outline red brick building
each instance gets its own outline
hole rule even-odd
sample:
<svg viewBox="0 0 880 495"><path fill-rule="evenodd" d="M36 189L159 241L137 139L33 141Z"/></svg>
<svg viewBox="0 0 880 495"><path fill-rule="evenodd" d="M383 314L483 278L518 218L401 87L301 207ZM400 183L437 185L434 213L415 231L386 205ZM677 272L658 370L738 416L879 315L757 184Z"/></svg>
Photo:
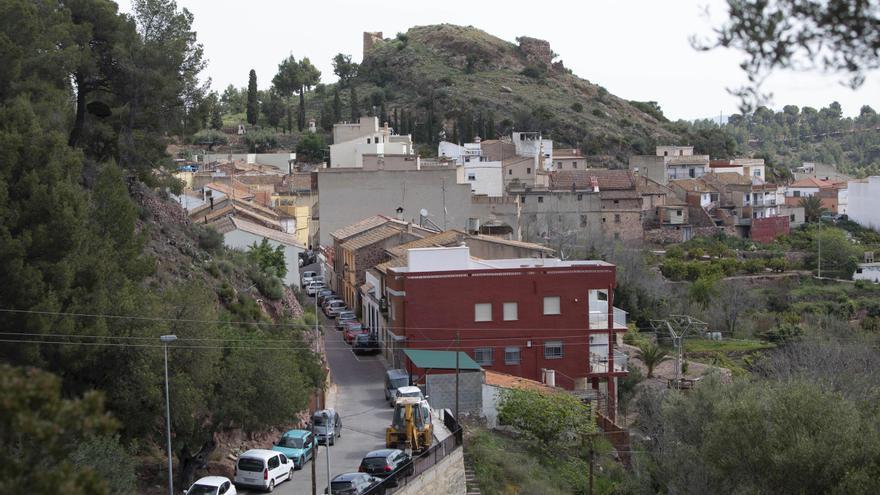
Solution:
<svg viewBox="0 0 880 495"><path fill-rule="evenodd" d="M615 285L615 265L601 261L562 261L558 259L519 259L487 260L471 258L467 246L414 249L407 250L406 267L389 267L386 277L390 327L406 348L421 349L454 350L458 333L461 349L485 369L541 381L545 369L555 371L555 385L569 389L595 389L607 394L612 405L616 396L616 378L626 374L626 355L616 350L616 335L626 330L625 312L613 307L613 289Z"/></svg>

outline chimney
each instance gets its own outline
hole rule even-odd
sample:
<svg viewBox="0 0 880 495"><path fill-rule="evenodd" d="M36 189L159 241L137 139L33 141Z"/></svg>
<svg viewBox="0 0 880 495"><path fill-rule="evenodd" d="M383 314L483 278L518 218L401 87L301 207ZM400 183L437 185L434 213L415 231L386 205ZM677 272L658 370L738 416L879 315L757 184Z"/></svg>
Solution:
<svg viewBox="0 0 880 495"><path fill-rule="evenodd" d="M479 136L475 136L474 141L474 143L479 144L481 142L481 138Z"/></svg>

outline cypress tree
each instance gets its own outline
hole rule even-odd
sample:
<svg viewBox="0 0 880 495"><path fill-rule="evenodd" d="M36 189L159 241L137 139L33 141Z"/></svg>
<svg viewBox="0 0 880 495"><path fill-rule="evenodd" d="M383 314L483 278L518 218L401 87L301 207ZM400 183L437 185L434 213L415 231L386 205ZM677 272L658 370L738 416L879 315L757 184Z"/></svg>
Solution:
<svg viewBox="0 0 880 495"><path fill-rule="evenodd" d="M334 97L332 105L332 113L333 123L338 123L342 121L341 113L342 111L341 106L342 106L340 97L339 92L338 85L334 89Z"/></svg>
<svg viewBox="0 0 880 495"><path fill-rule="evenodd" d="M350 117L352 122L356 121L360 118L361 114L357 95L356 90L353 83L350 88Z"/></svg>
<svg viewBox="0 0 880 495"><path fill-rule="evenodd" d="M249 73L249 77L247 98L246 117L247 122L252 125L256 125L259 111L258 105L257 84L257 79L255 70L251 69Z"/></svg>

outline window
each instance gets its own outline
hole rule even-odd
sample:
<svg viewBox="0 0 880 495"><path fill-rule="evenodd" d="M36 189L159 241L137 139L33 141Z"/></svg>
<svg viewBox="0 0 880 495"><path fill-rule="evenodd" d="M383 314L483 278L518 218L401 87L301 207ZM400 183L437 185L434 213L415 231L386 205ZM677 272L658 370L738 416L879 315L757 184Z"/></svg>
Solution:
<svg viewBox="0 0 880 495"><path fill-rule="evenodd" d="M526 168L526 173L529 174L531 174L531 168L529 167Z"/></svg>
<svg viewBox="0 0 880 495"><path fill-rule="evenodd" d="M514 321L518 320L518 304L515 302L504 302L503 305L503 321Z"/></svg>
<svg viewBox="0 0 880 495"><path fill-rule="evenodd" d="M790 222L795 222L795 216L796 215L792 214L790 216Z"/></svg>
<svg viewBox="0 0 880 495"><path fill-rule="evenodd" d="M572 166L575 170L576 169L578 164L577 165L577 161L572 161Z"/></svg>
<svg viewBox="0 0 880 495"><path fill-rule="evenodd" d="M606 217L603 217L602 220L603 223L606 223L606 219L607 221Z"/></svg>
<svg viewBox="0 0 880 495"><path fill-rule="evenodd" d="M279 467L280 463L279 458L280 457L276 456L271 458L268 461L268 468L270 469L274 469L278 467Z"/></svg>
<svg viewBox="0 0 880 495"><path fill-rule="evenodd" d="M679 150L679 156L683 156L683 150Z"/></svg>
<svg viewBox="0 0 880 495"><path fill-rule="evenodd" d="M492 321L492 307L491 303L478 303L474 305L475 311L475 322L483 322Z"/></svg>
<svg viewBox="0 0 880 495"><path fill-rule="evenodd" d="M544 355L545 359L561 359L563 356L563 343L560 341L547 341L544 345Z"/></svg>
<svg viewBox="0 0 880 495"><path fill-rule="evenodd" d="M482 365L492 365L493 361L493 348L475 348L474 353L474 359L477 364Z"/></svg>
<svg viewBox="0 0 880 495"><path fill-rule="evenodd" d="M577 194L577 201L582 201L583 197L583 194Z"/></svg>
<svg viewBox="0 0 880 495"><path fill-rule="evenodd" d="M520 364L521 360L520 347L506 347L504 353L504 363L507 365L516 365Z"/></svg>
<svg viewBox="0 0 880 495"><path fill-rule="evenodd" d="M543 196L538 196L537 200L539 204L540 203L543 203L543 198L544 200Z"/></svg>
<svg viewBox="0 0 880 495"><path fill-rule="evenodd" d="M668 151L664 151L664 156L668 156Z"/></svg>
<svg viewBox="0 0 880 495"><path fill-rule="evenodd" d="M696 175L695 170L694 168L690 168L689 171L689 177L691 178L695 178Z"/></svg>
<svg viewBox="0 0 880 495"><path fill-rule="evenodd" d="M676 216L677 216L681 217L682 215L682 211L680 210L676 210Z"/></svg>
<svg viewBox="0 0 880 495"><path fill-rule="evenodd" d="M543 315L560 315L560 296L549 296L543 298Z"/></svg>
<svg viewBox="0 0 880 495"><path fill-rule="evenodd" d="M558 161L557 164L557 168L561 170L563 165L563 162L562 161Z"/></svg>
<svg viewBox="0 0 880 495"><path fill-rule="evenodd" d="M615 232L614 234L614 238L615 240L619 240L620 238L620 234L619 232Z"/></svg>
<svg viewBox="0 0 880 495"><path fill-rule="evenodd" d="M613 200L613 204L617 205L619 204L619 200Z"/></svg>
<svg viewBox="0 0 880 495"><path fill-rule="evenodd" d="M582 227L586 227L587 225L587 215L580 215L580 226Z"/></svg>
<svg viewBox="0 0 880 495"><path fill-rule="evenodd" d="M520 200L521 205L522 204L526 203L526 196L522 195L519 196Z"/></svg>
<svg viewBox="0 0 880 495"><path fill-rule="evenodd" d="M614 217L614 223L620 223L620 216L619 214L615 214Z"/></svg>
<svg viewBox="0 0 880 495"><path fill-rule="evenodd" d="M476 180L475 173L468 173L468 181L474 181Z"/></svg>
<svg viewBox="0 0 880 495"><path fill-rule="evenodd" d="M370 144L371 143L371 139L369 138L367 138L367 144Z"/></svg>
<svg viewBox="0 0 880 495"><path fill-rule="evenodd" d="M794 193L794 197L800 197L800 195L801 191L797 190L795 190Z"/></svg>
<svg viewBox="0 0 880 495"><path fill-rule="evenodd" d="M513 171L510 167L508 170L508 175L512 175L512 171Z"/></svg>

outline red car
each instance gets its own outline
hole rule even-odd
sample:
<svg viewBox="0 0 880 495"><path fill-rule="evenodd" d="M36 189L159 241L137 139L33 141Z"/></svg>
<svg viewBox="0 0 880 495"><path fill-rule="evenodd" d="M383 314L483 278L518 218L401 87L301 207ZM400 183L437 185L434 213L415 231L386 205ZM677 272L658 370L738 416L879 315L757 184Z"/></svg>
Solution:
<svg viewBox="0 0 880 495"><path fill-rule="evenodd" d="M343 338L346 343L351 344L354 340L355 336L359 334L369 334L369 329L365 328L359 321L354 320L344 322Z"/></svg>

